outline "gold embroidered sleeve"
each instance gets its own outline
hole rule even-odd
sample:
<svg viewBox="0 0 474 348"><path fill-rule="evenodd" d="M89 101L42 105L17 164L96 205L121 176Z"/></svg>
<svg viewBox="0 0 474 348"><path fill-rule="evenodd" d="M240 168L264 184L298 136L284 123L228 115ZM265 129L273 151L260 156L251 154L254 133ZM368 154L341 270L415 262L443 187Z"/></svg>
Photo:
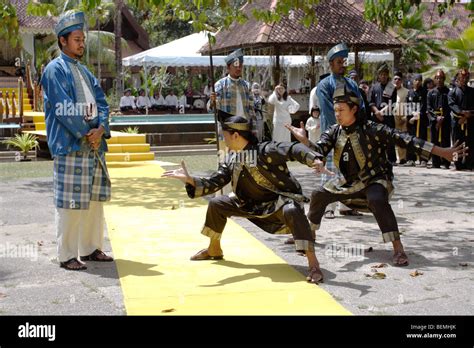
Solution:
<svg viewBox="0 0 474 348"><path fill-rule="evenodd" d="M231 181L231 173L230 169L227 164L221 164L218 170L212 174L209 178L199 177L193 177L195 184L195 186L187 184L185 185L187 193L190 198L196 198L212 194L218 191L226 185Z"/></svg>
<svg viewBox="0 0 474 348"><path fill-rule="evenodd" d="M401 132L398 130L394 129L382 124L377 124L371 121L369 124L370 127L375 128L376 138L375 136L376 141L383 142L387 144L391 143L396 145L402 148L405 148L412 151L423 159L427 161L430 157L434 144L431 143L419 138L412 136L405 132Z"/></svg>

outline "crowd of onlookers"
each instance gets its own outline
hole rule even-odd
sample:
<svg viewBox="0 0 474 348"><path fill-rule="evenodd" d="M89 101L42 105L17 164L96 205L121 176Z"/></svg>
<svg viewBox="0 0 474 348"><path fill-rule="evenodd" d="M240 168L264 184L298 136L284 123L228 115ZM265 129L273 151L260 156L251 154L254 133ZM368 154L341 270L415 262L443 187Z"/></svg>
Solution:
<svg viewBox="0 0 474 348"><path fill-rule="evenodd" d="M450 146L457 140L473 143L474 131L471 131L474 117L462 114L467 110L471 110L473 101L466 102L465 98L470 98L472 89L469 85L469 72L461 70L446 83L446 74L439 69L434 76L423 78L422 74L411 72L405 75L397 71L392 78L388 66L385 62L379 66L374 83L364 79L359 80L358 71L352 70L344 77L355 81L365 105L364 112L367 119L380 123L442 146ZM266 134L265 138L277 141L289 141L290 135L284 125L292 122L291 114L297 113L301 106L289 95L284 83L278 84L272 92L264 92L258 83L253 83L250 89L255 105L255 110L261 131ZM193 110L205 111L211 92L211 86L209 82L201 92L195 94L189 89L178 97L171 88L165 98L157 89L151 96L145 96L145 90L139 90L137 98L131 95L131 90L127 89L120 101L120 109L122 113L145 113L147 109L153 111L182 112ZM309 105L309 117L306 122L306 128L312 141L317 141L321 133L321 117L323 117L316 95L317 86L310 92ZM424 166L428 164L424 161L419 161L412 151L393 146L387 149L387 156L393 165L415 166L417 164ZM432 166L449 168L451 164L433 157ZM265 116L268 103L273 106L273 115ZM320 81L326 78L329 74L320 75ZM469 90L465 97L463 91L466 86ZM468 170L473 164L467 164ZM464 166L456 165L458 169Z"/></svg>
<svg viewBox="0 0 474 348"><path fill-rule="evenodd" d="M123 114L132 114L137 113L146 114L147 109L152 111L183 112L190 109L202 111L205 110L205 106L210 94L210 88L208 84L204 89L203 93L196 94L190 89L178 96L176 95L174 90L170 88L165 98L161 93L159 89L155 89L148 97L144 89L140 89L137 96L132 96L132 90L129 88L124 91L124 95L121 97L119 106L120 110Z"/></svg>
<svg viewBox="0 0 474 348"><path fill-rule="evenodd" d="M443 147L452 146L456 141L474 149L474 81L469 81L470 72L466 69L459 69L446 84L447 76L443 70L437 70L432 78L428 77L423 78L422 74L416 73L403 74L397 71L392 78L387 64L382 64L377 71L376 81L372 84L367 80L359 80L357 71L351 70L346 78L356 81L365 105L365 118L380 123ZM394 165L414 166L418 164L427 167L427 161L418 161L413 151L393 146L387 148L387 155L390 162ZM306 128L311 139L319 139L321 132L321 110L315 96L318 85L313 90L310 97L310 117L306 123ZM466 159L453 161L456 169L473 169L472 154ZM431 162L433 168L450 168L451 163L434 155Z"/></svg>

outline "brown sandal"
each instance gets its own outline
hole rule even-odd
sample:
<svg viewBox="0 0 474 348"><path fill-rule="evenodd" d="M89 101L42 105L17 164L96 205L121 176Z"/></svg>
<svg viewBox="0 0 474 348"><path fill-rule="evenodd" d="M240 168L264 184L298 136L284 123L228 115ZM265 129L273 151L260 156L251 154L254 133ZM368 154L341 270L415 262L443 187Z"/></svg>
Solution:
<svg viewBox="0 0 474 348"><path fill-rule="evenodd" d="M107 262L112 262L114 259L112 257L108 256L102 251L98 249L97 248L94 252L89 255L85 256L81 256L81 261L88 261Z"/></svg>
<svg viewBox="0 0 474 348"><path fill-rule="evenodd" d="M212 256L208 254L208 249L203 249L201 250L190 258L190 260L194 261L209 260L222 260L224 255Z"/></svg>
<svg viewBox="0 0 474 348"><path fill-rule="evenodd" d="M308 275L306 278L307 281L313 283L317 284L323 282L323 274L319 267L312 267L309 271Z"/></svg>
<svg viewBox="0 0 474 348"><path fill-rule="evenodd" d="M396 251L393 257L393 262L395 266L408 266L409 264L408 258L404 251L402 252L398 251L397 253Z"/></svg>
<svg viewBox="0 0 474 348"><path fill-rule="evenodd" d="M74 271L85 270L87 269L87 266L76 258L72 258L67 261L63 262L60 262L60 267L65 269Z"/></svg>

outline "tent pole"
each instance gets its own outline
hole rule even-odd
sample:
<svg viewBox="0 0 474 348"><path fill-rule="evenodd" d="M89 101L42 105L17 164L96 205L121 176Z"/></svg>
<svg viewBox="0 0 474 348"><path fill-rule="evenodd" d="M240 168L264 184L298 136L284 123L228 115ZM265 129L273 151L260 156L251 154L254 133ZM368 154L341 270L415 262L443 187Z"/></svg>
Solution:
<svg viewBox="0 0 474 348"><path fill-rule="evenodd" d="M211 82L211 89L212 93L215 93L215 85L214 72L213 59L212 50L211 35L212 34L208 33L209 53L210 62ZM215 128L216 140L218 156L219 156L220 145L219 140L218 118L216 102L215 99L212 103L214 114Z"/></svg>
<svg viewBox="0 0 474 348"><path fill-rule="evenodd" d="M145 61L144 64L144 70L145 88L145 97L148 98L148 88L147 84L148 80L147 71L147 66ZM148 116L148 104L145 104L146 115Z"/></svg>

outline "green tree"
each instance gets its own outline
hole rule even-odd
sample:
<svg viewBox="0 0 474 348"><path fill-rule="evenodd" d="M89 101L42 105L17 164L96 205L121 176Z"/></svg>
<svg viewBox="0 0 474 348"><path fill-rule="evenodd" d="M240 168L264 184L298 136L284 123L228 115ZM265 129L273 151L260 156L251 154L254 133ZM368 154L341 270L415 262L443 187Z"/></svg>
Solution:
<svg viewBox="0 0 474 348"><path fill-rule="evenodd" d="M249 19L240 9L241 5L246 1L240 0L129 0L128 3L139 9L148 9L161 15L170 15L177 18L182 21L191 22L195 32L199 32L203 30L208 30L210 26L216 28L226 28L236 21L242 23ZM301 21L307 26L316 21L315 12L312 7L320 2L317 0L279 0L274 9L255 9L252 14L255 19L267 22L278 22L282 16L289 14L291 10L302 10L304 14Z"/></svg>
<svg viewBox="0 0 474 348"><path fill-rule="evenodd" d="M454 54L454 59L451 59L453 66L457 68L470 68L474 57L474 23L472 23L470 27L465 30L462 34L460 38L453 40L449 40L446 45L449 50Z"/></svg>
<svg viewBox="0 0 474 348"><path fill-rule="evenodd" d="M427 9L425 5L421 4L421 0L365 0L364 4L365 8L365 18L378 24L379 28L384 31L391 30L404 42L401 50L400 59L400 66L405 70L419 66L423 69L427 69L430 59L437 63L448 53L440 40L435 37L434 31L446 25L446 20L442 20L436 23L425 23L423 20L423 13ZM442 16L454 5L454 0L438 4L437 9L439 15ZM455 20L452 25L456 24Z"/></svg>
<svg viewBox="0 0 474 348"><path fill-rule="evenodd" d="M0 39L7 40L13 47L17 47L21 41L19 33L19 25L15 7L11 4L9 0L0 0Z"/></svg>
<svg viewBox="0 0 474 348"><path fill-rule="evenodd" d="M438 62L449 53L444 47L444 43L440 40L436 38L435 31L436 30L448 24L445 20L426 26L423 21L423 13L427 8L423 5L419 7L411 9L394 28L395 31L403 41L407 43L402 46L401 52L400 65L406 69L411 68L415 68L415 66L420 65L422 70L426 70L429 66L430 60Z"/></svg>

